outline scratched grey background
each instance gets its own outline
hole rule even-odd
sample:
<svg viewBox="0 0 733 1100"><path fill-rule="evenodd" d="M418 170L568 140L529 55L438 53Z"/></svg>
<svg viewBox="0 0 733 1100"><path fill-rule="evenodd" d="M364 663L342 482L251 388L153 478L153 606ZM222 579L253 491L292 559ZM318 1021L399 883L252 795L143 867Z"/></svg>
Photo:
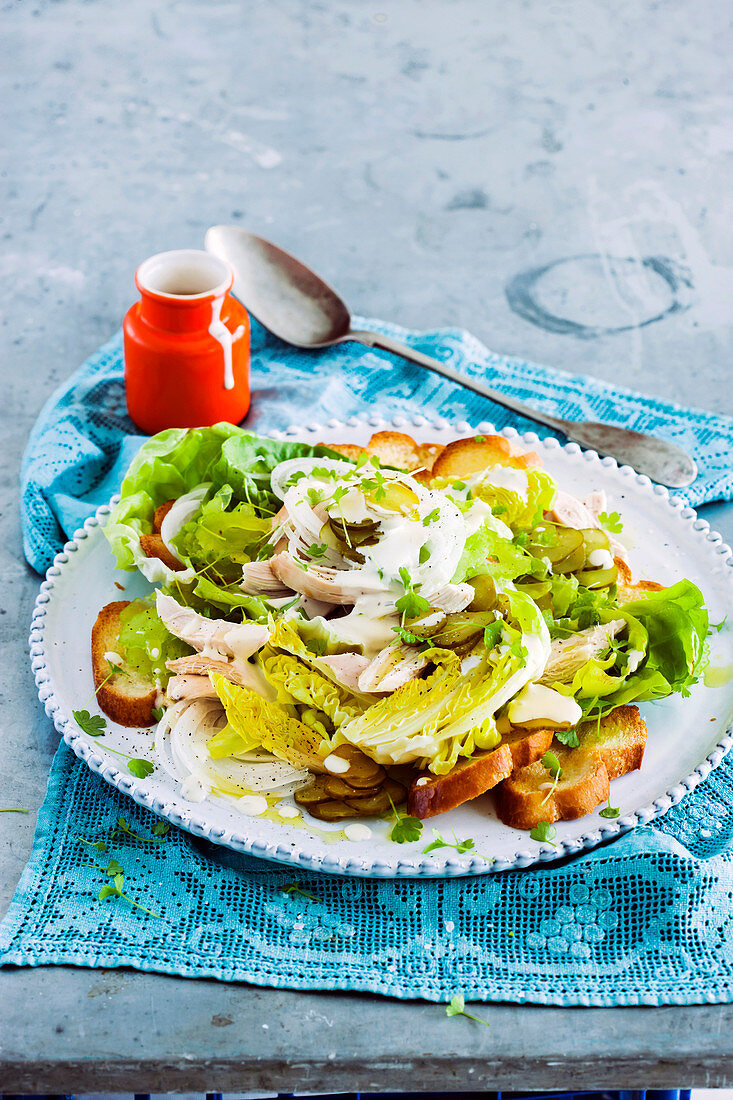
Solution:
<svg viewBox="0 0 733 1100"><path fill-rule="evenodd" d="M132 274L139 262L157 250L201 245L208 224L239 223L291 249L336 285L355 311L418 327L465 325L494 349L623 383L685 403L733 413L731 366L733 306L733 154L730 5L728 0L323 0L20 0L0 4L1 466L0 625L3 725L0 740L0 805L25 804L33 814L0 818L0 911L5 909L25 861L56 736L38 706L23 646L38 582L20 558L17 518L17 465L29 428L52 389L117 328L133 297ZM412 1066L420 1064L420 1087L568 1087L590 1087L724 1083L733 1057L731 1008L655 1010L574 1011L491 1007L492 1030L463 1028L457 1055L455 1025L430 1006L248 989L124 973L54 970L1 974L0 1074L7 1066L5 1092L167 1087L416 1087ZM729 533L732 509L706 510ZM167 1010L184 992L186 1015Z"/></svg>

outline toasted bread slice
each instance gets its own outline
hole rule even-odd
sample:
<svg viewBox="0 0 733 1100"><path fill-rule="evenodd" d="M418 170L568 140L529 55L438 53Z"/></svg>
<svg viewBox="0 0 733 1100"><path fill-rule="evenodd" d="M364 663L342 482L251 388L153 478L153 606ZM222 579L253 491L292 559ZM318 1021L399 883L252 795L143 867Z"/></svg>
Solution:
<svg viewBox="0 0 733 1100"><path fill-rule="evenodd" d="M426 773L412 781L408 794L408 813L420 819L425 819L448 811L482 794L511 775L514 766L510 747L501 743L496 749L460 761L449 773L440 776Z"/></svg>
<svg viewBox="0 0 733 1100"><path fill-rule="evenodd" d="M345 443L333 443L329 442L320 444L323 446L327 446L330 450L335 451L347 458L355 462L361 455L369 453L364 448L355 444Z"/></svg>
<svg viewBox="0 0 733 1100"><path fill-rule="evenodd" d="M646 740L646 726L636 706L626 705L617 708L603 719L599 730L595 722L583 723L578 730L580 745L575 749L569 749L556 742L551 746L563 769L555 786L550 771L539 761L518 770L496 790L496 804L498 815L505 824L515 828L532 829L541 821L569 820L584 816L609 797L609 781L641 766Z"/></svg>
<svg viewBox="0 0 733 1100"><path fill-rule="evenodd" d="M496 795L497 812L503 823L517 829L532 829L541 821L551 822L581 817L592 811L600 802L605 801L609 793L609 776L600 754L596 752L584 753L579 750L569 750L558 744L552 747L562 767L561 777L553 792L553 781L549 771L539 760L520 770L502 784Z"/></svg>
<svg viewBox="0 0 733 1100"><path fill-rule="evenodd" d="M168 513L176 501L172 498L156 508L153 520L153 533L160 534L162 527L162 523Z"/></svg>
<svg viewBox="0 0 733 1100"><path fill-rule="evenodd" d="M617 582L617 598L620 606L631 601L644 598L645 594L652 591L659 591L663 589L663 585L655 581L645 580L634 582L631 571L627 563L617 556L614 561L618 571Z"/></svg>
<svg viewBox="0 0 733 1100"><path fill-rule="evenodd" d="M502 736L502 743L508 746L512 755L513 773L529 765L542 757L552 744L554 736L554 729L528 729L521 727L513 727L510 731Z"/></svg>
<svg viewBox="0 0 733 1100"><path fill-rule="evenodd" d="M511 466L524 469L541 465L541 460L535 452L525 452L513 447L504 436L489 435L456 440L448 444L435 461L432 472L434 478L464 478L496 466Z"/></svg>
<svg viewBox="0 0 733 1100"><path fill-rule="evenodd" d="M169 550L159 533L152 533L150 534L144 534L140 536L140 545L143 552L148 558L157 558L162 561L164 565L174 571L183 571L185 567Z"/></svg>
<svg viewBox="0 0 733 1100"><path fill-rule="evenodd" d="M113 673L110 677L110 664L117 664L121 612L128 606L130 601L115 601L102 608L92 629L91 644L92 665L97 701L104 713L114 721L126 726L148 726L154 723L153 711L157 694L156 686L134 672Z"/></svg>

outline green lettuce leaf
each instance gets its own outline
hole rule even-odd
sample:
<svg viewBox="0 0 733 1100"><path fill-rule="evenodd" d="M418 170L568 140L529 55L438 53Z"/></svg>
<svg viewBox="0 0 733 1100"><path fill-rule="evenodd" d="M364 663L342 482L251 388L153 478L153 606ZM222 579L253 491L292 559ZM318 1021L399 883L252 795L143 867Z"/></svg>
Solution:
<svg viewBox="0 0 733 1100"><path fill-rule="evenodd" d="M192 648L169 632L157 614L153 596L134 600L120 613L120 629L117 645L124 664L144 678L164 689L171 675L165 662L194 653Z"/></svg>
<svg viewBox="0 0 733 1100"><path fill-rule="evenodd" d="M277 702L285 704L300 704L325 716L332 729L337 729L345 722L363 713L365 707L348 689L325 676L318 668L288 653L268 653L266 649L261 656L261 665L265 676L277 691Z"/></svg>
<svg viewBox="0 0 733 1100"><path fill-rule="evenodd" d="M398 764L419 761L435 774L445 774L454 767L459 757L469 756L475 751L493 748L500 740L494 717L497 711L528 682L540 675L546 663L550 645L548 632L540 611L529 596L508 590L500 599L506 607L507 618L503 625L500 642L486 645L481 641L470 654L477 664L467 673L461 672L461 662L451 650L435 649L429 652L434 668L426 677L411 681L371 706L360 716L342 725L335 739L357 745L368 755L382 764Z"/></svg>
<svg viewBox="0 0 733 1100"><path fill-rule="evenodd" d="M614 643L608 658L592 659L577 671L570 684L552 684L557 690L574 697L585 714L604 715L621 704L649 701L666 697L674 693L688 694L691 686L699 680L707 661L705 644L708 628L708 616L700 590L690 580L683 580L669 588L649 593L646 597L600 613L599 621L606 622L618 617L626 620L625 636Z"/></svg>
<svg viewBox="0 0 733 1100"><path fill-rule="evenodd" d="M241 580L243 564L252 560L271 531L271 518L258 516L253 505L246 503L233 503L233 491L231 485L224 485L202 504L196 516L182 527L172 540L172 545L180 560L198 571L207 568L224 582Z"/></svg>
<svg viewBox="0 0 733 1100"><path fill-rule="evenodd" d="M211 673L211 682L226 712L227 725L207 742L210 755L216 759L252 750L260 747L297 768L322 770L320 749L323 745L322 738L317 730L294 718L278 703L266 700L250 689L233 684L219 675ZM323 749L324 756L328 750L327 742Z"/></svg>
<svg viewBox="0 0 733 1100"><path fill-rule="evenodd" d="M154 436L145 442L131 464L121 486L121 497L104 529L116 558L118 567L129 571L134 569L144 557L139 546L140 534L151 532L155 508L171 499L176 499L201 483L213 480L215 467L221 462L222 446L225 442L245 434L239 427L223 423L212 427L197 429L169 429Z"/></svg>
<svg viewBox="0 0 733 1100"><path fill-rule="evenodd" d="M498 471L491 470L479 481L471 483L473 495L488 504L496 515L514 531L527 530L536 526L541 520L545 511L551 508L556 492L556 487L552 478L544 470L530 469L526 471L512 471L512 479L517 481L526 479L526 485L521 492L517 489L492 484L492 475L496 476Z"/></svg>
<svg viewBox="0 0 733 1100"><path fill-rule="evenodd" d="M221 461L214 475L231 486L239 499L250 502L275 515L282 503L270 490L270 477L273 469L280 463L289 459L304 457L327 457L345 461L344 456L321 444L313 445L285 440L275 440L258 436L248 432L243 432L225 442L222 448Z"/></svg>

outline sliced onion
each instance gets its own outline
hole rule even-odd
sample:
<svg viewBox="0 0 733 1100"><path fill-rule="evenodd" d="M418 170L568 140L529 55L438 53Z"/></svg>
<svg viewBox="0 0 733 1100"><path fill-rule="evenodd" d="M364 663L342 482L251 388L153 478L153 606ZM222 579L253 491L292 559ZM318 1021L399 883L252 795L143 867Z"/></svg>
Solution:
<svg viewBox="0 0 733 1100"><path fill-rule="evenodd" d="M190 521L198 512L211 485L210 481L197 486L176 500L162 521L160 535L168 550L175 556L177 551L171 544L172 539L177 535L184 525Z"/></svg>
<svg viewBox="0 0 733 1100"><path fill-rule="evenodd" d="M207 745L210 738L226 724L226 713L218 700L205 699L178 702L167 710L155 732L155 749L161 765L170 776L184 785L191 777L201 783L207 793L213 791L236 796L247 793L275 790L283 794L290 793L309 779L307 770L296 768L261 750L217 760L210 756Z"/></svg>

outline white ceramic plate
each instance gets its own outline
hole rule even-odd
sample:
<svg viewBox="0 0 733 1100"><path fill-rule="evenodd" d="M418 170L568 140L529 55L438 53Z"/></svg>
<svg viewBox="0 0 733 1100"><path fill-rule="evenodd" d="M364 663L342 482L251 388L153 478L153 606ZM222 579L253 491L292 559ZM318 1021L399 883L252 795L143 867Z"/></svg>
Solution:
<svg viewBox="0 0 733 1100"><path fill-rule="evenodd" d="M521 868L583 850L666 813L717 766L733 742L733 681L713 689L698 685L687 700L676 697L641 707L650 732L642 769L612 782L612 805L620 807L620 818L606 821L596 813L576 821L557 824L556 847L531 841L529 834L506 827L497 818L488 795L426 823L421 841L400 846L389 839L387 822L372 822L373 836L367 842L346 841L339 827L304 820L296 824L242 815L232 804L211 798L199 805L184 801L176 783L158 766L148 779L135 779L103 743L81 732L70 713L85 706L94 712L89 638L98 610L113 599L138 597L150 590L142 576L118 572L102 529L111 509L104 505L57 557L38 596L30 638L32 664L42 703L73 752L112 785L177 826L232 849L310 869L374 877L445 877ZM508 429L503 434L540 451L546 467L563 489L582 495L600 487L607 491L610 509L618 509L624 520L624 538L630 537L634 575L670 584L686 576L702 589L714 623L733 609L733 552L692 509L670 499L666 490L628 468L571 444L565 447ZM350 420L275 433L279 438L365 443L374 430L400 428L419 440L447 441L474 432L491 432L490 424L430 422L419 417L412 421ZM153 759L151 734L110 724L104 743L123 752ZM494 861L445 849L422 855L434 825L444 834L475 838L476 851ZM733 663L733 631L726 629L712 638L714 665L723 666ZM125 587L124 595L115 586L115 580Z"/></svg>

